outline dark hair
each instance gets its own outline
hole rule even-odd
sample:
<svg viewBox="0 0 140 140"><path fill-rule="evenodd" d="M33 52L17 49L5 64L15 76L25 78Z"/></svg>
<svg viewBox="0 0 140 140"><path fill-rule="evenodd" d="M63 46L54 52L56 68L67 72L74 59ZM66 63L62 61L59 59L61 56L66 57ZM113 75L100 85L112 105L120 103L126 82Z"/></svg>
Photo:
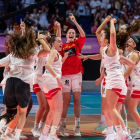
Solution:
<svg viewBox="0 0 140 140"><path fill-rule="evenodd" d="M44 35L50 33L49 31L43 31L44 32L40 33Z"/></svg>
<svg viewBox="0 0 140 140"><path fill-rule="evenodd" d="M25 36L24 34L22 37L20 33L16 33L10 34L10 36L7 43L13 56L19 58L23 59L27 59L31 56L34 55L34 50L37 46L35 38L35 36L34 32L30 29L26 30Z"/></svg>
<svg viewBox="0 0 140 140"><path fill-rule="evenodd" d="M110 42L110 29L105 27L103 30L104 30L105 35L105 39L108 39L109 44Z"/></svg>
<svg viewBox="0 0 140 140"><path fill-rule="evenodd" d="M138 51L140 51L140 43L138 38L134 36L129 37L131 38L136 45L136 47L134 49Z"/></svg>
<svg viewBox="0 0 140 140"><path fill-rule="evenodd" d="M50 44L50 48L52 48L53 45L51 44L54 43L56 38L57 38L57 36L54 36L46 38L47 42Z"/></svg>

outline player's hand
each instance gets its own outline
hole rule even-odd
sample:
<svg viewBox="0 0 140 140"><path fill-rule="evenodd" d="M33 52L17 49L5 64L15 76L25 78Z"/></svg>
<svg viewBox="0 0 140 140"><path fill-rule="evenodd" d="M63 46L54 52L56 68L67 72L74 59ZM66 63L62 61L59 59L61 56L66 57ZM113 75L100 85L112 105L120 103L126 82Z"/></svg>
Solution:
<svg viewBox="0 0 140 140"><path fill-rule="evenodd" d="M116 23L118 21L114 18L113 18L110 20L114 22L112 23Z"/></svg>
<svg viewBox="0 0 140 140"><path fill-rule="evenodd" d="M69 17L74 24L76 21L75 17L74 16L71 12Z"/></svg>
<svg viewBox="0 0 140 140"><path fill-rule="evenodd" d="M98 86L101 82L101 79L99 78L95 80L95 84Z"/></svg>
<svg viewBox="0 0 140 140"><path fill-rule="evenodd" d="M60 28L60 23L57 21L55 21L54 26L58 28L59 26Z"/></svg>
<svg viewBox="0 0 140 140"><path fill-rule="evenodd" d="M44 35L43 35L38 32L38 38L35 40L40 41L43 39L44 39Z"/></svg>
<svg viewBox="0 0 140 140"><path fill-rule="evenodd" d="M20 26L20 27L23 31L25 28L25 24L22 20L21 18L20 23L21 21Z"/></svg>
<svg viewBox="0 0 140 140"><path fill-rule="evenodd" d="M4 45L7 49L8 47L8 42L5 37L5 41Z"/></svg>
<svg viewBox="0 0 140 140"><path fill-rule="evenodd" d="M60 78L57 78L57 82L59 87L62 88L63 84Z"/></svg>
<svg viewBox="0 0 140 140"><path fill-rule="evenodd" d="M10 71L10 67L8 66L6 66L5 69L6 72L9 72Z"/></svg>
<svg viewBox="0 0 140 140"><path fill-rule="evenodd" d="M79 56L78 56L81 60L82 58L84 62L85 61L88 59L88 56L85 56L80 53L79 52Z"/></svg>
<svg viewBox="0 0 140 140"><path fill-rule="evenodd" d="M112 18L109 14L105 19L107 22L111 20Z"/></svg>
<svg viewBox="0 0 140 140"><path fill-rule="evenodd" d="M67 58L69 54L69 52L66 52L64 55L65 58Z"/></svg>

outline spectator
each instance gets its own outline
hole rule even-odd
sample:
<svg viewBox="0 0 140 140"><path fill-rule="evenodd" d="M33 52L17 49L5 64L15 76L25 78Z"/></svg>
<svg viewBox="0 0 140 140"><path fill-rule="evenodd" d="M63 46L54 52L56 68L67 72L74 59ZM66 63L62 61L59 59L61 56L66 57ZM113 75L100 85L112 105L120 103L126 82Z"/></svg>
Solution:
<svg viewBox="0 0 140 140"><path fill-rule="evenodd" d="M5 34L9 34L14 33L15 29L13 29L13 25L11 24L10 23L9 28L7 28L4 32Z"/></svg>
<svg viewBox="0 0 140 140"><path fill-rule="evenodd" d="M16 19L14 22L13 28L15 31L16 32L20 32L20 26L18 25Z"/></svg>
<svg viewBox="0 0 140 140"><path fill-rule="evenodd" d="M102 12L100 14L100 23L102 23L105 19L105 14L106 13Z"/></svg>
<svg viewBox="0 0 140 140"><path fill-rule="evenodd" d="M140 0L136 0L137 3L140 4Z"/></svg>
<svg viewBox="0 0 140 140"><path fill-rule="evenodd" d="M128 13L130 15L132 15L134 12L134 8L132 6Z"/></svg>
<svg viewBox="0 0 140 140"><path fill-rule="evenodd" d="M16 0L12 0L12 12L17 11L17 8L18 4Z"/></svg>
<svg viewBox="0 0 140 140"><path fill-rule="evenodd" d="M115 8L111 11L113 12L114 9L116 9L118 9L117 5L115 5L115 1L113 0L111 0L107 7L107 9L109 9L113 6Z"/></svg>
<svg viewBox="0 0 140 140"><path fill-rule="evenodd" d="M133 15L129 15L128 24L131 25L135 22Z"/></svg>
<svg viewBox="0 0 140 140"><path fill-rule="evenodd" d="M32 24L32 29L37 32L38 28L35 21L33 21Z"/></svg>
<svg viewBox="0 0 140 140"><path fill-rule="evenodd" d="M120 0L116 0L115 2L115 6L116 5L118 10L122 10L121 9L122 2Z"/></svg>
<svg viewBox="0 0 140 140"><path fill-rule="evenodd" d="M107 10L107 5L109 4L109 0L102 0L101 9L103 9Z"/></svg>
<svg viewBox="0 0 140 140"><path fill-rule="evenodd" d="M78 5L78 10L79 16L85 16L85 2L83 0L79 0Z"/></svg>
<svg viewBox="0 0 140 140"><path fill-rule="evenodd" d="M115 4L113 2L111 5L111 8L108 9L108 15L114 14L113 13L113 11L118 9L115 8Z"/></svg>
<svg viewBox="0 0 140 140"><path fill-rule="evenodd" d="M118 17L117 14L118 16L117 11L118 10L113 10L113 19L114 17L117 21Z"/></svg>
<svg viewBox="0 0 140 140"><path fill-rule="evenodd" d="M96 6L99 6L101 10L101 6L102 4L100 0L96 0Z"/></svg>
<svg viewBox="0 0 140 140"><path fill-rule="evenodd" d="M64 37L69 29L73 29L73 26L70 22L69 17L66 17L66 20L64 24L63 25L62 30L62 34Z"/></svg>
<svg viewBox="0 0 140 140"><path fill-rule="evenodd" d="M120 28L121 26L124 27L121 25L129 25L127 24L126 24L125 20L121 19L120 22L118 29L122 29Z"/></svg>
<svg viewBox="0 0 140 140"><path fill-rule="evenodd" d="M99 26L101 23L100 12L98 12L95 17L94 21L99 21L98 22ZM96 22L94 22L94 23L95 23Z"/></svg>
<svg viewBox="0 0 140 140"><path fill-rule="evenodd" d="M77 10L76 10L74 5L71 5L71 9L66 11L66 16L70 16L69 15L71 12L76 18L76 20L79 16L79 14Z"/></svg>
<svg viewBox="0 0 140 140"><path fill-rule="evenodd" d="M137 10L138 10L138 4L135 0L134 5L134 9Z"/></svg>
<svg viewBox="0 0 140 140"><path fill-rule="evenodd" d="M85 1L85 14L86 16L90 16L90 6L88 1Z"/></svg>
<svg viewBox="0 0 140 140"><path fill-rule="evenodd" d="M134 20L137 20L139 17L137 10L134 10Z"/></svg>
<svg viewBox="0 0 140 140"><path fill-rule="evenodd" d="M30 15L29 12L26 12L25 19L24 18L24 23L25 23L27 27L31 27L31 26L33 22L33 21L34 20L30 19Z"/></svg>
<svg viewBox="0 0 140 140"><path fill-rule="evenodd" d="M57 19L53 18L50 20L50 26L48 28L49 32L53 34L56 34L57 30L57 28L58 27L54 26L54 24L56 20Z"/></svg>
<svg viewBox="0 0 140 140"><path fill-rule="evenodd" d="M127 0L123 0L123 4L126 5L130 6L129 7L130 10L131 7L130 2Z"/></svg>
<svg viewBox="0 0 140 140"><path fill-rule="evenodd" d="M95 35L96 31L98 27L98 21L95 21L94 24L95 25L91 27L91 34Z"/></svg>
<svg viewBox="0 0 140 140"><path fill-rule="evenodd" d="M21 3L23 8L25 8L29 6L30 6L31 3L35 3L35 0L22 0Z"/></svg>
<svg viewBox="0 0 140 140"><path fill-rule="evenodd" d="M2 20L1 22L0 20L0 32L3 33L6 29L7 27L6 20ZM2 13L1 16L4 16L6 14Z"/></svg>
<svg viewBox="0 0 140 140"><path fill-rule="evenodd" d="M67 6L66 0L58 0L55 4L59 10L60 13L65 19L66 13L67 8L66 10Z"/></svg>
<svg viewBox="0 0 140 140"><path fill-rule="evenodd" d="M40 16L39 23L41 26L42 27L46 27L48 30L49 25L50 25L48 21L47 16L46 14L47 10L45 6L42 6L42 8Z"/></svg>
<svg viewBox="0 0 140 140"><path fill-rule="evenodd" d="M63 23L63 19L62 14L60 14L58 7L55 12L56 13L52 15L52 18L55 18L57 22L58 21L61 25Z"/></svg>
<svg viewBox="0 0 140 140"><path fill-rule="evenodd" d="M91 0L90 4L91 14L93 18L94 16L95 11L96 13L96 0Z"/></svg>
<svg viewBox="0 0 140 140"><path fill-rule="evenodd" d="M68 0L66 1L67 3L67 10L70 10L72 5L75 5L76 3L76 1L74 0Z"/></svg>
<svg viewBox="0 0 140 140"><path fill-rule="evenodd" d="M30 14L30 18L34 21L36 22L37 25L39 21L39 14L37 13L37 9L34 9L32 14Z"/></svg>

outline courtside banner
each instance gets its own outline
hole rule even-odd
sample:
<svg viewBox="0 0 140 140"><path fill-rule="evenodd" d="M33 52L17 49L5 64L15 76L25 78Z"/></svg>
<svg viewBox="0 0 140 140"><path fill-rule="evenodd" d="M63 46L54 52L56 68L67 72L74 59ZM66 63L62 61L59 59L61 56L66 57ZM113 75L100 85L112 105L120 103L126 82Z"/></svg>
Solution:
<svg viewBox="0 0 140 140"><path fill-rule="evenodd" d="M86 38L86 40L81 53L86 54L99 53L100 51L100 46L98 42L97 38ZM6 37L0 37L0 52L5 52L6 50L5 45L4 47L5 38L8 38ZM65 43L66 42L66 38L62 38L62 42Z"/></svg>

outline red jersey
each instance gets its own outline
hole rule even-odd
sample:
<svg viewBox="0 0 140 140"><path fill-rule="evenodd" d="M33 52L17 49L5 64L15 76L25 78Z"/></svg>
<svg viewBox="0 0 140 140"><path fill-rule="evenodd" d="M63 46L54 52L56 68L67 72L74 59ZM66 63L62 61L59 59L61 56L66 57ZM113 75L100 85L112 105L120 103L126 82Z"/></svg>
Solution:
<svg viewBox="0 0 140 140"><path fill-rule="evenodd" d="M80 35L77 40L71 43L63 43L62 46L62 51L59 53L63 56L61 57L64 57L64 53L69 52L68 58L65 61L62 66L62 75L67 75L76 74L80 72L84 73L83 72L83 69L81 59L77 56L79 56L79 53L81 53L81 50L85 42L86 37L83 37L83 39Z"/></svg>

